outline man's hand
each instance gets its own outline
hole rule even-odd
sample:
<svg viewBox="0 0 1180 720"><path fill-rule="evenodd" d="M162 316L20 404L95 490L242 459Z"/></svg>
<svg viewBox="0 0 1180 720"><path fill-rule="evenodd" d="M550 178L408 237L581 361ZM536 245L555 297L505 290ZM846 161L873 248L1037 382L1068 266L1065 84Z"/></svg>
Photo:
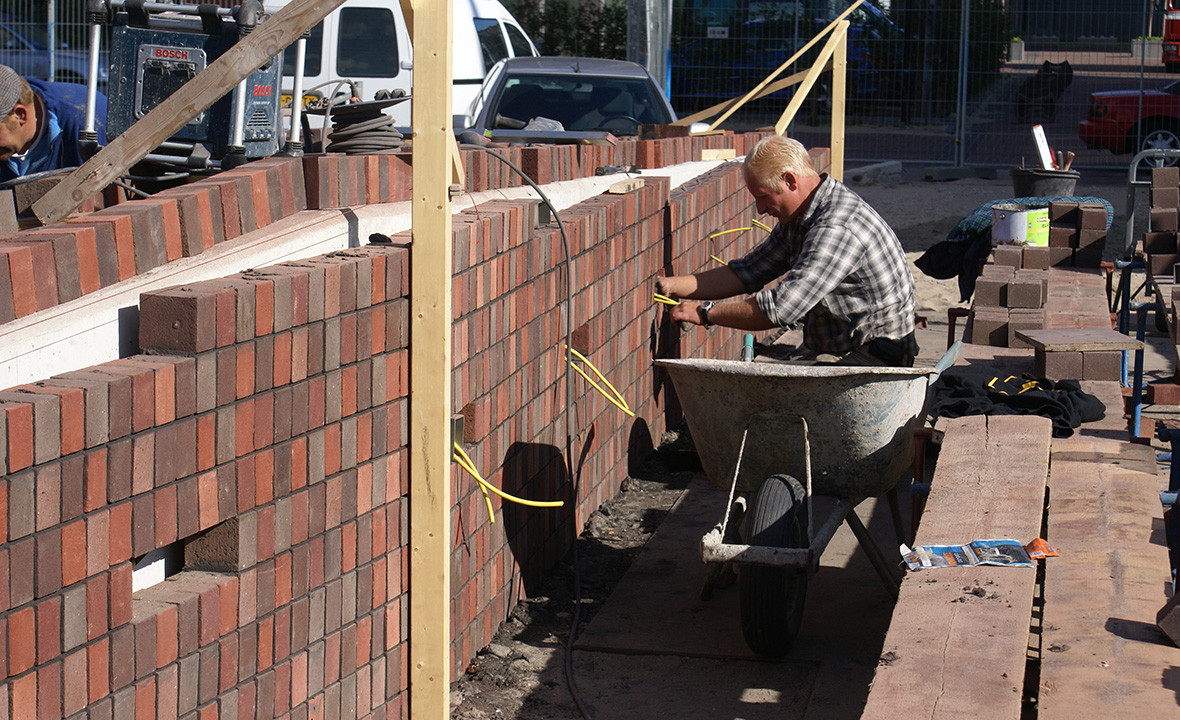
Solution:
<svg viewBox="0 0 1180 720"><path fill-rule="evenodd" d="M699 310L700 303L690 300L681 300L680 304L669 307L669 317L673 322L701 325L701 320Z"/></svg>
<svg viewBox="0 0 1180 720"><path fill-rule="evenodd" d="M692 293L692 289L687 282L695 279L690 276L671 276L667 277L657 277L656 282L656 288L655 292L673 299L679 299ZM695 281L691 284L695 286Z"/></svg>

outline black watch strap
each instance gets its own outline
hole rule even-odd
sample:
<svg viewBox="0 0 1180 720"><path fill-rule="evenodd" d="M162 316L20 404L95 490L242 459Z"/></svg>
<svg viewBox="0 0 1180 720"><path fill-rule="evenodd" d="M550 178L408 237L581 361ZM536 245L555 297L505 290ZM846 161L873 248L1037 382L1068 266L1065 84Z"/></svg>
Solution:
<svg viewBox="0 0 1180 720"><path fill-rule="evenodd" d="M710 327L712 324L709 318L709 311L714 307L714 301L709 301L698 305L698 312L702 327Z"/></svg>

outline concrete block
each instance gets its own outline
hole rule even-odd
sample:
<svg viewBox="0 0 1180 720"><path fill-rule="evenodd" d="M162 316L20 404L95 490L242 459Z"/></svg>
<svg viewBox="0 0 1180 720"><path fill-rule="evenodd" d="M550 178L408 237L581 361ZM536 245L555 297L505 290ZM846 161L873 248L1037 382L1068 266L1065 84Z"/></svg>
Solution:
<svg viewBox="0 0 1180 720"><path fill-rule="evenodd" d="M1092 244L1091 246L1078 248L1074 252L1074 259L1073 263L1075 267L1094 268L1098 268L1101 264L1104 252L1104 244Z"/></svg>
<svg viewBox="0 0 1180 720"><path fill-rule="evenodd" d="M1157 625L1174 645L1180 646L1180 593L1176 593L1169 599L1157 613L1156 620ZM1178 168L1165 168L1174 170Z"/></svg>
<svg viewBox="0 0 1180 720"><path fill-rule="evenodd" d="M1121 365L1122 351L1098 351L1083 351L1083 358L1082 379L1089 380L1119 381L1121 373Z"/></svg>
<svg viewBox="0 0 1180 720"><path fill-rule="evenodd" d="M1177 234L1174 230L1165 232L1149 232L1144 234L1142 243L1143 251L1148 254L1166 253L1177 253Z"/></svg>
<svg viewBox="0 0 1180 720"><path fill-rule="evenodd" d="M1180 207L1180 188L1176 187L1152 187L1150 193L1150 204L1152 208L1175 208Z"/></svg>
<svg viewBox="0 0 1180 720"><path fill-rule="evenodd" d="M1022 247L1014 245L998 245L993 250L994 264L999 265L1004 265L1016 268L1020 268L1022 263L1023 255Z"/></svg>
<svg viewBox="0 0 1180 720"><path fill-rule="evenodd" d="M1151 231L1174 231L1180 228L1180 217L1177 212L1177 208L1152 208L1150 211L1150 227Z"/></svg>
<svg viewBox="0 0 1180 720"><path fill-rule="evenodd" d="M1087 229L1079 230L1077 245L1078 248L1087 248L1094 245L1105 245L1107 235L1105 230Z"/></svg>
<svg viewBox="0 0 1180 720"><path fill-rule="evenodd" d="M1015 278L1007 284L1007 308L1041 308L1044 300L1042 284L1039 279L1021 279Z"/></svg>
<svg viewBox="0 0 1180 720"><path fill-rule="evenodd" d="M1043 246L1028 246L1023 249L1022 267L1031 269L1046 270L1050 267L1050 251L1049 247Z"/></svg>
<svg viewBox="0 0 1180 720"><path fill-rule="evenodd" d="M1000 308L1006 306L1007 296L1007 280L1000 278L990 278L982 276L976 280L974 298L974 302L977 307L987 307Z"/></svg>
<svg viewBox="0 0 1180 720"><path fill-rule="evenodd" d="M1032 330L1044 328L1044 311L1037 309L1012 309L1009 313L1008 347L1016 348L1021 347L1032 347L1028 343L1016 337L1016 331L1021 330Z"/></svg>
<svg viewBox="0 0 1180 720"><path fill-rule="evenodd" d="M1145 385L1145 399L1148 404L1171 405L1180 406L1180 384L1173 382L1152 382Z"/></svg>
<svg viewBox="0 0 1180 720"><path fill-rule="evenodd" d="M1054 248L1067 248L1075 246L1077 241L1077 228L1070 226L1053 226L1051 225L1049 229L1049 247Z"/></svg>
<svg viewBox="0 0 1180 720"><path fill-rule="evenodd" d="M1034 374L1056 381L1067 379L1081 379L1083 374L1083 360L1082 353L1077 351L1046 351L1039 349L1035 352L1034 363Z"/></svg>
<svg viewBox="0 0 1180 720"><path fill-rule="evenodd" d="M1079 229L1083 230L1092 229L1097 229L1106 230L1109 218L1106 207L1103 203L1080 203L1079 208L1080 214Z"/></svg>
<svg viewBox="0 0 1180 720"><path fill-rule="evenodd" d="M1008 314L1005 309L977 308L972 311L970 320L971 330L969 341L974 344L1006 347L1008 339Z"/></svg>
<svg viewBox="0 0 1180 720"><path fill-rule="evenodd" d="M1171 278L1173 275L1173 266L1177 263L1179 255L1172 253L1162 253L1147 256L1147 265L1150 273L1155 277L1162 277Z"/></svg>
<svg viewBox="0 0 1180 720"><path fill-rule="evenodd" d="M1180 186L1180 166L1177 167L1153 168L1151 179L1152 187L1175 187Z"/></svg>
<svg viewBox="0 0 1180 720"><path fill-rule="evenodd" d="M1049 204L1049 219L1051 227L1056 226L1074 228L1078 226L1080 219L1080 213L1078 207L1078 203L1074 201L1051 201Z"/></svg>

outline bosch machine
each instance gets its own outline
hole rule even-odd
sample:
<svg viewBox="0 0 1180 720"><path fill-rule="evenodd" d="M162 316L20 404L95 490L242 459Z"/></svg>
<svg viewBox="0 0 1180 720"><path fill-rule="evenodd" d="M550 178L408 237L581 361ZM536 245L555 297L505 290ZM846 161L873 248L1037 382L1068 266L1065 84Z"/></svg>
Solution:
<svg viewBox="0 0 1180 720"><path fill-rule="evenodd" d="M111 23L110 70L107 127L108 137L113 138L133 125L248 34L265 18L260 0L246 0L231 10L213 5L178 5L132 0L90 0L91 22L106 19ZM144 160L148 163L167 172L234 166L252 159L274 155L281 147L280 85L281 53L232 90L196 116Z"/></svg>

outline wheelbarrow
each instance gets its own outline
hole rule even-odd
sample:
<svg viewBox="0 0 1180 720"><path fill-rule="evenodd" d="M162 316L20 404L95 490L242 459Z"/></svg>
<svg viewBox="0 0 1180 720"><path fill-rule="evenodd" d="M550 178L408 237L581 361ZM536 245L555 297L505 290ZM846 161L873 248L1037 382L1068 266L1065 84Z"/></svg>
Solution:
<svg viewBox="0 0 1180 720"><path fill-rule="evenodd" d="M712 483L730 492L724 519L701 539L702 559L717 571L729 562L738 565L741 623L746 643L759 656L774 657L786 654L798 633L809 578L841 523L847 523L892 596L897 596L896 563L890 564L854 511L867 497L888 496L899 544L904 541L896 488L913 460L913 431L924 422L928 387L962 352L958 342L934 368L859 367L697 359L656 360L671 376L705 473ZM811 502L815 495L836 497L835 509L817 525Z"/></svg>

